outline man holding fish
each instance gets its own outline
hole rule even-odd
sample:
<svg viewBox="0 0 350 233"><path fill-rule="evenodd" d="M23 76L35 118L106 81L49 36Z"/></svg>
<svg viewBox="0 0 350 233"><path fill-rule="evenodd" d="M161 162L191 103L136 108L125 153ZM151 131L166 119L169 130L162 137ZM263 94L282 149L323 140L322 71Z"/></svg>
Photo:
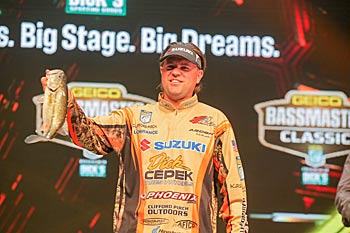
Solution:
<svg viewBox="0 0 350 233"><path fill-rule="evenodd" d="M136 105L113 111L107 116L86 117L69 90L52 87L50 77L57 76L65 77L60 72L47 70L46 76L41 79L45 94L44 106L48 101L45 115L42 135L48 138L54 137L57 124L51 119L65 112L70 137L75 144L98 154L104 155L114 151L119 155L119 176L117 181L113 232L133 232L138 233L161 232L173 232L212 233L217 232L217 215L226 223L226 232L248 232L246 188L243 169L233 129L226 116L219 110L198 101L197 93L201 90L201 81L206 68L206 58L197 46L191 43L173 42L162 52L160 58L161 90L156 104ZM60 107L65 100L64 94L68 99L60 111L50 113L50 104L58 102ZM61 91L61 94L52 95L55 90Z"/></svg>

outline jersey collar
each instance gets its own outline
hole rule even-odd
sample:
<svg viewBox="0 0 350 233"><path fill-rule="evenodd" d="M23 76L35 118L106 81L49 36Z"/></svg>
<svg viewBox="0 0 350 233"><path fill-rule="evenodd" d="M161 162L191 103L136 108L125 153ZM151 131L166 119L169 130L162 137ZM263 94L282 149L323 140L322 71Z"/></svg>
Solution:
<svg viewBox="0 0 350 233"><path fill-rule="evenodd" d="M196 94L195 93L192 97L180 103L178 110L183 109L189 108L193 106L198 103L198 98ZM164 95L162 91L158 96L158 101L161 107L162 107L169 110L174 110L176 109L173 104L169 102L164 99Z"/></svg>

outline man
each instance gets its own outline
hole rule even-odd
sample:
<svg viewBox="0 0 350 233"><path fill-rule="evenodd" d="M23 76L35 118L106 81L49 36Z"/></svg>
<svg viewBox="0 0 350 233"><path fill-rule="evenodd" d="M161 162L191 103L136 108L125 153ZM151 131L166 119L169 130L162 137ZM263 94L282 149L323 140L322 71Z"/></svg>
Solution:
<svg viewBox="0 0 350 233"><path fill-rule="evenodd" d="M70 136L74 143L98 154L107 154L114 151L120 155L119 172L116 191L116 199L114 213L114 232L146 233L153 232L196 232L207 233L216 232L217 212L226 224L226 232L248 232L246 189L243 170L233 130L225 115L220 111L208 105L198 102L197 95L201 87L201 81L206 68L206 58L197 46L191 43L173 42L163 51L160 57L161 89L157 103L140 106L136 105L111 112L109 116L101 116L93 118L87 118L70 92L68 103L67 119ZM44 87L47 78L41 78Z"/></svg>
<svg viewBox="0 0 350 233"><path fill-rule="evenodd" d="M350 227L350 155L348 155L344 164L342 175L338 184L337 189L335 201L336 206L339 212L342 216L342 221L345 227Z"/></svg>

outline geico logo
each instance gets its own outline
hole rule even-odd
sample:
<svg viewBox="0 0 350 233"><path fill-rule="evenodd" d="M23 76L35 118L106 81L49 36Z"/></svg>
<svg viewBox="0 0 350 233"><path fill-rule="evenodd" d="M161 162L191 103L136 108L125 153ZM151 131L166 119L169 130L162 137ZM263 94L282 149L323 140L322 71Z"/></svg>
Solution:
<svg viewBox="0 0 350 233"><path fill-rule="evenodd" d="M78 98L90 98L109 99L119 99L122 97L122 93L119 89L113 88L104 88L86 87L73 87L71 90L75 97Z"/></svg>
<svg viewBox="0 0 350 233"><path fill-rule="evenodd" d="M292 96L291 102L293 105L300 106L310 106L333 107L337 107L342 106L342 101L341 97L337 96L319 96L299 95L296 95Z"/></svg>
<svg viewBox="0 0 350 233"><path fill-rule="evenodd" d="M164 180L173 178L177 180L189 180L193 181L192 177L193 173L194 172L188 171L170 170L156 170L152 171L149 171L145 172L145 179L148 180L152 180L156 179L160 180Z"/></svg>

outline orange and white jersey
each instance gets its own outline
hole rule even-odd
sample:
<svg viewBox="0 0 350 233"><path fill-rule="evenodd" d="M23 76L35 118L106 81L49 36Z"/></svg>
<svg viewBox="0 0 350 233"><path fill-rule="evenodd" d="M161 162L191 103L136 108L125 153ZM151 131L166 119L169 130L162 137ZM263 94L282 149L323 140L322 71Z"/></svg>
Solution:
<svg viewBox="0 0 350 233"><path fill-rule="evenodd" d="M70 135L74 143L98 154L107 154L114 151L120 155L119 174L116 190L116 199L114 211L114 232L147 233L207 233L216 232L218 210L220 216L226 224L226 232L248 232L246 188L243 169L233 130L225 115L217 109L199 102L196 95L182 103L177 110L170 103L164 100L161 93L157 104L148 104L143 106L135 105L111 112L109 116L102 116L94 118L87 118L73 99L69 100L67 118Z"/></svg>

